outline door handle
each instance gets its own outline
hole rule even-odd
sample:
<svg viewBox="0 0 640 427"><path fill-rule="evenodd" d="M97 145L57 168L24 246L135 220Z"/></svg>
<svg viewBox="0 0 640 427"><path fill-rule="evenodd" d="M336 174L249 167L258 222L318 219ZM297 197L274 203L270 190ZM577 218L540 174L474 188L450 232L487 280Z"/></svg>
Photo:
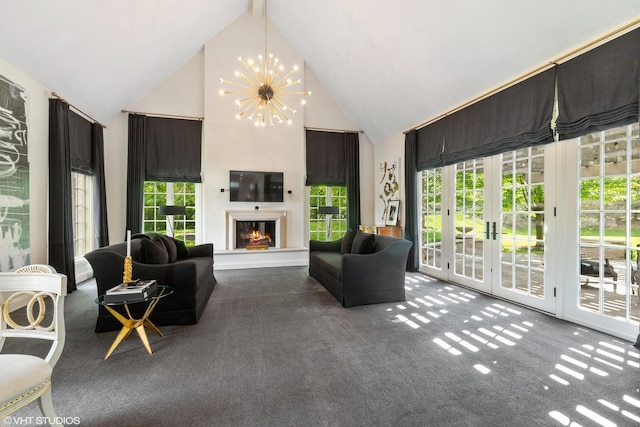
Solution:
<svg viewBox="0 0 640 427"><path fill-rule="evenodd" d="M496 222L493 222L492 225L492 232L493 240L496 240L497 233L496 228Z"/></svg>
<svg viewBox="0 0 640 427"><path fill-rule="evenodd" d="M486 223L485 233L487 241L489 238L490 240L490 224L488 220Z"/></svg>

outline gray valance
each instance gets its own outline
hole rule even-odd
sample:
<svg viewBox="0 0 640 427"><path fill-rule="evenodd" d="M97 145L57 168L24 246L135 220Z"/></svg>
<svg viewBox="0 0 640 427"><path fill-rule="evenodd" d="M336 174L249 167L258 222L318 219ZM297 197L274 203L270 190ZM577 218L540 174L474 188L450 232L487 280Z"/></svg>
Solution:
<svg viewBox="0 0 640 427"><path fill-rule="evenodd" d="M558 82L558 100L559 116L557 122L557 129L560 139L569 139L609 128L626 125L638 121L640 89L640 29L636 29L609 42L582 54L558 66L557 78Z"/></svg>
<svg viewBox="0 0 640 427"><path fill-rule="evenodd" d="M306 182L307 186L321 185L332 186L346 186L345 141L344 133L306 130L306 171L307 175Z"/></svg>
<svg viewBox="0 0 640 427"><path fill-rule="evenodd" d="M191 120L154 117L146 117L146 133L145 137L146 157L145 176L147 181L180 182L201 182L201 156L202 122L198 120Z"/></svg>
<svg viewBox="0 0 640 427"><path fill-rule="evenodd" d="M444 148L442 159L444 164L451 164L461 161L493 155L525 147L552 142L553 134L550 126L553 110L555 87L555 67L536 75L452 114L442 119L444 130ZM419 136L418 143L423 143Z"/></svg>

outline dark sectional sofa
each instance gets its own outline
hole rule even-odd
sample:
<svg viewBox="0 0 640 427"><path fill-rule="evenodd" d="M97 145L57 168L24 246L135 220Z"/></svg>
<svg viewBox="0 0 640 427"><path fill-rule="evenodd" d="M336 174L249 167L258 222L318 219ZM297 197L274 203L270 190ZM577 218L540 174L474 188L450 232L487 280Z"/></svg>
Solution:
<svg viewBox="0 0 640 427"><path fill-rule="evenodd" d="M309 274L324 286L330 294L345 307L350 307L368 304L405 301L405 273L409 251L413 243L404 239L353 231L349 231L342 239L328 242L310 240L309 251Z"/></svg>
<svg viewBox="0 0 640 427"><path fill-rule="evenodd" d="M157 326L195 324L199 320L216 284L213 268L214 264L212 244L204 244L187 248L182 242L163 235L151 233L135 235L131 240L131 253L133 268L132 279L155 279L159 285L170 285L174 290L174 294L161 299L149 319ZM106 290L122 282L124 261L126 254L126 241L97 249L85 255L93 270L98 290L98 295L104 294ZM99 306L95 332L119 330L121 325L103 306ZM131 304L130 307L133 317L140 317L144 311L147 304Z"/></svg>

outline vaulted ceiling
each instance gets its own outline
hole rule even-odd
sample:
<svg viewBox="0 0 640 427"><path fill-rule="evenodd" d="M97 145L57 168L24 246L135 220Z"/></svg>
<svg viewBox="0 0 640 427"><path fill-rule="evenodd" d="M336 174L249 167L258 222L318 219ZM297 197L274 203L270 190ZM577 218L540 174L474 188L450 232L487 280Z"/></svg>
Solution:
<svg viewBox="0 0 640 427"><path fill-rule="evenodd" d="M268 17L304 59L308 66L338 104L375 144L441 114L470 99L540 66L593 39L640 18L640 0L451 0L268 0ZM261 0L4 0L0 6L3 17L0 26L0 57L32 76L102 123L108 123L123 109L138 101L200 51L205 43Z"/></svg>

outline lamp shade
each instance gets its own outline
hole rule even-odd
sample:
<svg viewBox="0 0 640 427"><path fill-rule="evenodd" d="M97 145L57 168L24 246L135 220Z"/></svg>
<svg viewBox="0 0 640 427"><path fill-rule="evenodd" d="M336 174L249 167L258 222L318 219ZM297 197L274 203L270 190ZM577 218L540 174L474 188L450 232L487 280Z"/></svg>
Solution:
<svg viewBox="0 0 640 427"><path fill-rule="evenodd" d="M318 209L318 214L323 215L338 215L339 213L339 208L336 206L320 206Z"/></svg>
<svg viewBox="0 0 640 427"><path fill-rule="evenodd" d="M163 216L172 215L186 215L186 206L173 206L170 205L166 206L160 206L159 209L159 215L165 215Z"/></svg>

